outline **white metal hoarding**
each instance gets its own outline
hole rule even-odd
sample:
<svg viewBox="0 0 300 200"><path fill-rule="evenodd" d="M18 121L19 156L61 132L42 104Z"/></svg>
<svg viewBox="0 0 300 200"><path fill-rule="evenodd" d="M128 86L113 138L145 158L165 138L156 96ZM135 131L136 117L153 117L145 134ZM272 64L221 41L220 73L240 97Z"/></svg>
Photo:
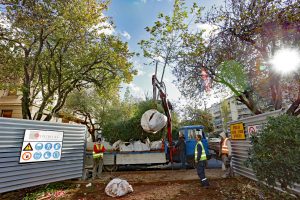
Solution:
<svg viewBox="0 0 300 200"><path fill-rule="evenodd" d="M33 130L26 130L25 132L20 159L19 163L37 162L41 161L45 161L60 160L61 158L61 153L63 137L63 132L55 131Z"/></svg>

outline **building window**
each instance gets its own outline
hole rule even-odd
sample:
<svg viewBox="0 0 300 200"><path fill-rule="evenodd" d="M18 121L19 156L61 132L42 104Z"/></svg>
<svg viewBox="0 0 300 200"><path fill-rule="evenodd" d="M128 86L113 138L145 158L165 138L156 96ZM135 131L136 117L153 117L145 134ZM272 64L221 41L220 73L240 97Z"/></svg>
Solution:
<svg viewBox="0 0 300 200"><path fill-rule="evenodd" d="M12 110L2 110L1 115L1 117L12 118Z"/></svg>

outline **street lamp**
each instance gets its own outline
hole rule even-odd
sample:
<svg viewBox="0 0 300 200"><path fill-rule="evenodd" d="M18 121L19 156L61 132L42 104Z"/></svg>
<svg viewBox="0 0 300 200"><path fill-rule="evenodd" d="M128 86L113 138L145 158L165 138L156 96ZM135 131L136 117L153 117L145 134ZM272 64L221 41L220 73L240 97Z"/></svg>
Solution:
<svg viewBox="0 0 300 200"><path fill-rule="evenodd" d="M291 72L296 71L300 66L300 54L298 50L296 49L286 48L284 49L278 50L274 55L270 62L272 65L273 69L279 73L283 74L287 74Z"/></svg>

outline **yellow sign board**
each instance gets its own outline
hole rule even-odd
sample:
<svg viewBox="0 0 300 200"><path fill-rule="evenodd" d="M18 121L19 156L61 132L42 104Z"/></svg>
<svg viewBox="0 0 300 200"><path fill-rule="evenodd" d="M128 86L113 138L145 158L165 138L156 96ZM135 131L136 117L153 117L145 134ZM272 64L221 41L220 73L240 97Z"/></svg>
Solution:
<svg viewBox="0 0 300 200"><path fill-rule="evenodd" d="M230 127L231 139L234 140L244 140L245 138L244 124L242 123L238 123L236 124L231 124Z"/></svg>

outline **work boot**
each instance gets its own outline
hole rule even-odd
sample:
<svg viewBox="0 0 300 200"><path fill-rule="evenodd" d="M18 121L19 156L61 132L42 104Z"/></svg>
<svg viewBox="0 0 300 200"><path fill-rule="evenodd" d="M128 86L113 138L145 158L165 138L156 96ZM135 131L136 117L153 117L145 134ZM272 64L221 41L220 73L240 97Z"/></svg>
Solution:
<svg viewBox="0 0 300 200"><path fill-rule="evenodd" d="M206 179L202 181L201 182L202 187L203 187L207 189L210 185L207 179Z"/></svg>

